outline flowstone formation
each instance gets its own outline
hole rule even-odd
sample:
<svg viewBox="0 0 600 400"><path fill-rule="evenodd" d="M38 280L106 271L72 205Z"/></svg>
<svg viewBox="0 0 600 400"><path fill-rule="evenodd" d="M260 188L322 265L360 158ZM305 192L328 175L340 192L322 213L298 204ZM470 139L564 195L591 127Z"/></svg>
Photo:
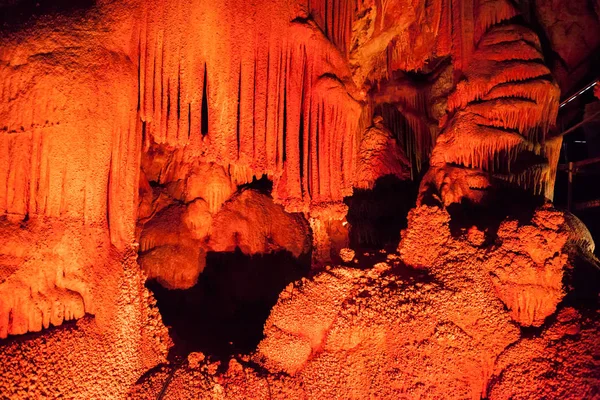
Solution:
<svg viewBox="0 0 600 400"><path fill-rule="evenodd" d="M123 259L111 262L105 269L102 278L105 292L104 297L96 296L93 310L86 309L87 314L75 322L66 324L50 331L12 338L1 343L0 360L0 392L3 398L14 399L47 398L68 398L91 399L112 398L119 399L126 398L128 388L144 373L158 364L166 361L167 352L172 343L153 297L144 286L144 279L135 260L135 253L129 253ZM55 308L62 304L55 301Z"/></svg>
<svg viewBox="0 0 600 400"><path fill-rule="evenodd" d="M562 285L563 278L571 273L572 267L566 254L568 233L562 213L548 206L536 209L530 222L516 224L513 218L503 220L494 239L476 228L465 229L458 233L451 232L449 213L437 207L420 206L411 212L407 230L397 253L382 253L362 260L360 265L330 267L311 278L292 283L282 292L265 325L264 336L255 353L226 360L223 366L195 352L180 367L164 368L140 383L132 391L134 397L151 397L165 388L165 398L364 398L535 398L557 395L561 398L595 398L600 389L598 357L600 353L597 304L577 309L567 302L557 306L570 290ZM521 242L511 254L515 272L505 271L509 266L503 263L514 240ZM430 239L417 240L425 223L430 229ZM541 327L533 332L523 328L531 325ZM549 243L537 243L542 238Z"/></svg>
<svg viewBox="0 0 600 400"><path fill-rule="evenodd" d="M593 242L578 219L539 200L552 198L562 139L554 128L561 92L544 57L554 51L565 63L556 69L562 89L571 85L568 74L589 53L598 42L590 32L570 29L586 42L570 53L561 34L568 24L594 28L598 13L572 6L567 19L558 18L545 1L513 3L507 0L262 0L258 1L152 0L42 1L0 0L0 323L0 396L11 398L181 398L367 398L520 398L550 396L585 398L598 396L598 299ZM539 32L526 25L533 13L519 13L534 6Z"/></svg>

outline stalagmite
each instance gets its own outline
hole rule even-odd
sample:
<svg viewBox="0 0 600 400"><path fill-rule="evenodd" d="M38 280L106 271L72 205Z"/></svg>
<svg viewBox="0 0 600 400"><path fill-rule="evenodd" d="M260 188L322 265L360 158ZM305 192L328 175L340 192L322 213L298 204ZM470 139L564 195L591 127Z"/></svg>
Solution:
<svg viewBox="0 0 600 400"><path fill-rule="evenodd" d="M400 179L408 179L410 176L410 166L407 159L387 128L382 124L383 118L379 117L374 120L373 127L369 128L363 135L360 145L358 155L359 162L357 166L355 187L363 189L372 189L379 178L388 175L393 175Z"/></svg>
<svg viewBox="0 0 600 400"><path fill-rule="evenodd" d="M451 118L446 122L432 155L430 177L435 176L434 169L444 169L446 165L456 164L490 173L500 172L508 176L503 178L535 193L547 193L554 184L554 175L548 173L558 162L554 157L544 168L537 164L529 165L523 170L511 172L511 167L526 151L540 157L546 157L545 136L557 117L559 91L557 85L549 79L549 71L543 63L538 40L521 28L510 26L493 27L483 35L470 60L470 66L464 70L465 77L459 82L447 101ZM442 203L446 205L464 198L470 199L481 198L481 194L467 190ZM432 178L425 178L422 184L420 200L437 185Z"/></svg>

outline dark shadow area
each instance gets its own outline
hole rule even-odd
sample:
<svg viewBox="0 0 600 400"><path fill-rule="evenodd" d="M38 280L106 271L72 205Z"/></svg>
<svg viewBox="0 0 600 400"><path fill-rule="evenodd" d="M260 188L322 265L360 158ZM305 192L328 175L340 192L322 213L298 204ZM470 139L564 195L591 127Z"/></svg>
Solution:
<svg viewBox="0 0 600 400"><path fill-rule="evenodd" d="M0 29L18 29L23 24L33 19L44 15L55 14L68 15L74 12L90 9L96 5L96 0L15 0L11 1L9 0L4 3L0 2Z"/></svg>
<svg viewBox="0 0 600 400"><path fill-rule="evenodd" d="M267 175L263 174L258 180L255 175L253 178L252 182L247 183L242 185L238 185L238 191L240 192L247 189L253 189L267 195L271 195L273 186L273 182L269 179L268 179Z"/></svg>
<svg viewBox="0 0 600 400"><path fill-rule="evenodd" d="M488 200L480 204L474 204L468 201L452 204L446 208L451 217L450 224L450 230L453 236L457 237L461 235L468 229L474 226L481 231L486 231L486 242L491 243L496 239L498 229L502 221L508 217L513 219L517 219L521 224L526 224L530 222L537 208L542 206L545 202L544 196L532 196L530 192L507 185L502 185L505 187L498 187L490 193Z"/></svg>
<svg viewBox="0 0 600 400"><path fill-rule="evenodd" d="M600 207L596 203L600 198L600 185L598 184L600 177L600 163L585 166L577 170L573 177L572 186L572 207L571 212L579 218L588 228L596 244L595 254L600 257ZM568 205L568 173L564 170L559 170L556 179L554 203L559 207L567 209ZM577 157L572 152L570 160L577 161L586 159L588 155L580 155ZM567 163L561 159L560 164L564 165ZM572 149L577 149L574 145L567 148ZM562 152L566 152L565 148Z"/></svg>
<svg viewBox="0 0 600 400"><path fill-rule="evenodd" d="M217 359L225 359L229 356L253 351L263 336L263 326L280 293L289 283L308 275L310 267L310 254L297 259L287 251L250 256L243 254L239 249L234 252L222 253L208 252L207 257L207 264L196 285L188 290L167 290L155 281L148 281L147 286L154 294L165 325L170 326L170 333L175 345L171 352L170 357L184 356L193 351L200 351Z"/></svg>
<svg viewBox="0 0 600 400"><path fill-rule="evenodd" d="M408 212L415 204L418 188L418 183L411 181L402 181L393 175L389 175L378 179L373 190L355 190L353 196L345 198L345 202L349 208L347 219L351 225L350 234L350 247L354 249L375 250L382 249L389 245L397 246L400 238L400 230L406 228Z"/></svg>
<svg viewBox="0 0 600 400"><path fill-rule="evenodd" d="M596 245L594 253L596 256L600 258L600 207L593 208L582 210L574 210L574 214L585 224L589 231ZM596 184L595 186L600 186Z"/></svg>
<svg viewBox="0 0 600 400"><path fill-rule="evenodd" d="M562 306L567 306L574 307L579 310L585 309L595 311L600 308L600 270L598 267L597 260L593 260L589 255L573 249L570 253L570 262L573 268L566 271L563 281L565 287L570 289L562 302Z"/></svg>
<svg viewBox="0 0 600 400"><path fill-rule="evenodd" d="M379 115L383 118L384 124L390 131L399 144L408 160L411 167L411 180L419 182L423 174L428 170L428 157L424 154L419 154L417 149L421 146L426 149L432 148L432 144L425 137L421 137L415 132L406 118L396 105L388 103L378 104L374 110L373 115L375 116ZM412 82L423 81L424 77L422 74L414 74L411 78ZM421 159L420 163L416 160ZM420 141L420 145L416 144Z"/></svg>

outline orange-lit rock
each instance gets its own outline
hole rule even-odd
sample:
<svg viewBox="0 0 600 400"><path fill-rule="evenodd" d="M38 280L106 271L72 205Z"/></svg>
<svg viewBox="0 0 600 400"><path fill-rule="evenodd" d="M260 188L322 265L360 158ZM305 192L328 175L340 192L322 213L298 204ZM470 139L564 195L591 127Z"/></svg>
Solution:
<svg viewBox="0 0 600 400"><path fill-rule="evenodd" d="M342 261L345 262L350 262L354 260L355 256L355 251L349 248L345 248L341 249L339 254Z"/></svg>
<svg viewBox="0 0 600 400"><path fill-rule="evenodd" d="M141 234L140 243L140 253L139 262L142 268L150 279L156 279L164 286L170 288L188 288L194 285L204 266L204 260L205 252L202 248L201 243L196 237L184 219L188 213L185 207L173 205L156 214L149 222L145 224Z"/></svg>
<svg viewBox="0 0 600 400"><path fill-rule="evenodd" d="M534 337L523 339L504 353L499 359L494 372L494 382L490 389L490 398L541 398L545 397L568 398L597 398L598 391L597 376L600 347L598 319L594 312L585 311L583 316L572 308L564 308L558 314L557 321L538 337ZM531 354L532 358L524 358L522 354Z"/></svg>
<svg viewBox="0 0 600 400"><path fill-rule="evenodd" d="M578 304L576 255L597 266L587 234L570 216L546 204L524 216L510 214L508 204L524 210L537 194L551 199L562 140L549 134L556 121L560 93L552 75L556 70L563 88L566 73L583 76L576 66L596 44L597 11L573 5L563 19L544 0L536 0L536 17L566 66L552 70L545 64L542 42L508 0L262 0L258 1L150 0L72 2L0 0L0 225L0 397L15 398L283 398L588 398L599 393L597 290L587 304ZM349 198L355 191L374 191L381 178L416 179L422 175L416 208L411 211L396 254L350 249ZM173 346L169 364L163 364L172 342L145 283L173 296L176 311L189 311L202 343ZM272 311L249 352L230 359L238 343L215 350L203 334L226 314L262 326L270 307ZM276 260L278 269L250 270L246 279L209 270L213 253L239 260ZM310 276L289 284L303 272L286 273L311 253L313 260ZM514 189L528 201L510 198L501 208L495 200ZM193 303L212 290L219 291L214 302ZM182 340L171 325L172 341ZM582 38L571 46L568 37Z"/></svg>
<svg viewBox="0 0 600 400"><path fill-rule="evenodd" d="M141 233L139 262L149 279L157 279L163 286L173 289L187 289L195 284L206 263L206 252L233 252L238 248L246 255L264 254L287 250L296 258L309 253L311 237L307 221L300 215L286 213L281 205L275 204L270 197L255 190L248 189L241 192L222 205L216 214L212 214L207 203L199 198L186 205L171 205L158 213L144 225Z"/></svg>
<svg viewBox="0 0 600 400"><path fill-rule="evenodd" d="M301 215L295 215L286 213L281 205L274 204L272 199L265 195L253 190L245 190L225 204L220 212L215 215L212 226L209 247L212 251L221 252L233 251L237 246L247 255L280 251L289 251L293 256L298 257L309 252L310 248L310 231L307 223Z"/></svg>
<svg viewBox="0 0 600 400"><path fill-rule="evenodd" d="M14 399L31 398L125 398L130 384L150 368L164 361L171 343L167 330L164 326L154 300L143 284L144 280L131 252L126 258L110 261L101 274L99 291L93 299L95 303L95 317L89 315L77 321L42 333L0 342L0 391L3 397Z"/></svg>
<svg viewBox="0 0 600 400"><path fill-rule="evenodd" d="M553 314L565 293L563 285L565 269L569 268L566 244L569 235L561 212L547 208L536 211L530 224L521 224L516 219L502 222L497 233L497 247L486 255L482 267L489 271L499 297L508 307L514 320L525 326L540 326L548 316Z"/></svg>
<svg viewBox="0 0 600 400"><path fill-rule="evenodd" d="M400 255L390 254L387 262L356 268L332 267L311 278L292 283L282 292L265 325L265 337L252 357L244 356L230 362L228 370L214 375L210 362L182 365L165 392L165 398L200 397L216 393L226 398L260 398L264 396L303 398L507 398L532 398L559 393L562 398L592 398L600 386L594 371L598 370L598 320L594 310L579 311L569 306L555 306L564 293L555 293L550 283L555 275L562 281L566 259L562 252L568 236L562 214L548 206L538 208L529 221L517 224L509 218L501 224L496 243L490 242L486 232L472 226L458 236L451 234L448 213L440 208L421 206L412 212ZM532 299L548 302L549 309L535 308L535 304L520 303L518 308L503 296L496 274L509 248L515 249L514 256L525 260L514 269L519 272L500 284L525 292ZM150 397L159 392L168 372L163 369L149 376L131 390L137 397ZM424 257L408 258L417 251L419 234L426 225L440 241L438 248L424 238L418 250ZM524 325L538 324L552 314L537 335L531 335L519 329L513 319ZM426 273L404 265L416 261L426 265ZM560 271L552 271L554 259L562 261Z"/></svg>
<svg viewBox="0 0 600 400"><path fill-rule="evenodd" d="M542 192L548 197L552 197L557 159L544 157L549 150L545 149L544 139L548 130L555 122L558 110L559 89L550 77L550 72L544 64L539 41L532 31L517 25L506 25L488 29L472 52L469 65L464 70L464 76L448 98L448 115L431 157L430 163L432 167L422 183L421 198L433 189L442 199L442 204L458 203L464 198L477 202L482 194L469 191L471 176L489 174L487 180L492 181L492 177L513 182L536 193ZM456 170L455 165L474 170L463 177L455 176L451 178L452 184L446 184L437 171ZM483 189L491 184L485 182ZM479 183L475 188L482 189Z"/></svg>
<svg viewBox="0 0 600 400"><path fill-rule="evenodd" d="M484 232L474 227L459 233L452 234L450 228L450 215L445 211L436 207L421 206L410 212L409 219L409 226L399 247L399 252L407 264L419 268L429 268L445 265L447 269L457 268L457 264L468 263L488 273L498 298L507 306L513 319L523 326L540 326L548 316L552 315L565 294L564 280L565 274L571 268L568 253L569 226L565 224L563 213L546 206L536 210L530 222L524 223L515 218L507 218L502 221L492 239L489 232Z"/></svg>
<svg viewBox="0 0 600 400"><path fill-rule="evenodd" d="M382 124L384 118L380 117L376 117L373 122L373 126L368 129L363 135L358 152L358 158L355 187L363 189L372 189L378 178L388 175L393 175L403 180L410 178L410 164L397 142L393 137L390 131Z"/></svg>
<svg viewBox="0 0 600 400"><path fill-rule="evenodd" d="M356 269L336 268L316 276L313 280L298 282L284 290L265 327L266 336L254 358L271 373L262 379L280 381L270 387L277 394L289 393L293 398L362 398L371 396L379 398L395 398L407 395L418 398L449 395L458 398L478 398L485 393L496 357L510 344L518 340L518 331L491 290L491 284L482 270L462 270L464 283L446 288L440 283L421 281L422 277L400 276L388 266L364 271ZM253 379L240 381L235 376L243 372L230 371L219 380L228 398L259 397L269 389ZM196 387L195 369L182 369L167 398L182 396L201 396L214 390L215 383L208 381ZM144 396L152 395L151 384L145 384ZM256 373L246 365L243 373L252 376ZM193 385L181 384L188 379L193 379ZM280 372L291 374L281 376Z"/></svg>
<svg viewBox="0 0 600 400"><path fill-rule="evenodd" d="M102 314L105 310L103 303L107 297L106 290L113 294L117 288L108 288L102 284L102 275L112 269L108 266L111 261L108 235L104 229L85 226L78 221L68 220L58 221L52 218L32 218L18 223L11 223L5 219L0 222L0 228L2 263L0 283L0 338L12 335L39 331L50 326L59 326L65 321L81 318L85 314Z"/></svg>

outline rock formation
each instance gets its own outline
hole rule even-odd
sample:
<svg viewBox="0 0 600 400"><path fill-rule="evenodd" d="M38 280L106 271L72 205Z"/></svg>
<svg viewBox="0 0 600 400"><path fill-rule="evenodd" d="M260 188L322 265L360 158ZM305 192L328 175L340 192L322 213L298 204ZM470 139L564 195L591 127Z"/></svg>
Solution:
<svg viewBox="0 0 600 400"><path fill-rule="evenodd" d="M561 213L547 206L537 209L532 222L518 227L510 217L502 223L494 243L476 228L466 229L458 235L451 233L449 214L441 208L421 206L411 212L405 238L400 244L399 253L388 254L384 261L372 260L361 268L331 267L315 276L292 283L282 292L265 325L265 336L254 354L231 359L219 370L211 359L195 364L196 353L174 371L173 380L167 387L164 398L191 398L215 395L230 399L271 397L276 398L528 398L558 395L562 398L594 398L600 386L596 376L600 346L596 311L557 305L565 293L556 287L571 267L562 252L568 235ZM134 396L150 397L162 389L169 371L162 369L132 389ZM513 240L521 241L513 255L515 275L501 272L507 249L514 245ZM418 240L424 222L439 241ZM518 326L542 325L540 333L532 335ZM541 250L553 247L558 253L547 255ZM549 242L547 247L534 242L542 237Z"/></svg>
<svg viewBox="0 0 600 400"><path fill-rule="evenodd" d="M59 0L0 0L0 273L0 393L9 398L145 398L163 393L168 397L417 398L545 397L552 393L579 398L594 397L599 391L597 289L580 289L581 274L596 277L593 241L576 218L551 206L562 139L555 128L561 89L568 91L593 65L586 57L597 47L598 7L573 5L563 18L544 0L513 2L506 0L263 0L246 2L189 0L101 0L76 3ZM200 304L195 326L209 325L217 310L235 317L237 300L270 310L259 346L236 359L193 352L185 362L178 352L189 353L172 326L169 336L146 281L182 300L171 308L194 309L193 293L206 300L226 282L240 292L219 304ZM211 285L215 267L228 259L291 264L246 271L248 278L223 275ZM419 188L415 207L404 221L404 205L415 205L409 187ZM567 357L575 360L563 369L556 367ZM294 266L310 259L306 270Z"/></svg>

